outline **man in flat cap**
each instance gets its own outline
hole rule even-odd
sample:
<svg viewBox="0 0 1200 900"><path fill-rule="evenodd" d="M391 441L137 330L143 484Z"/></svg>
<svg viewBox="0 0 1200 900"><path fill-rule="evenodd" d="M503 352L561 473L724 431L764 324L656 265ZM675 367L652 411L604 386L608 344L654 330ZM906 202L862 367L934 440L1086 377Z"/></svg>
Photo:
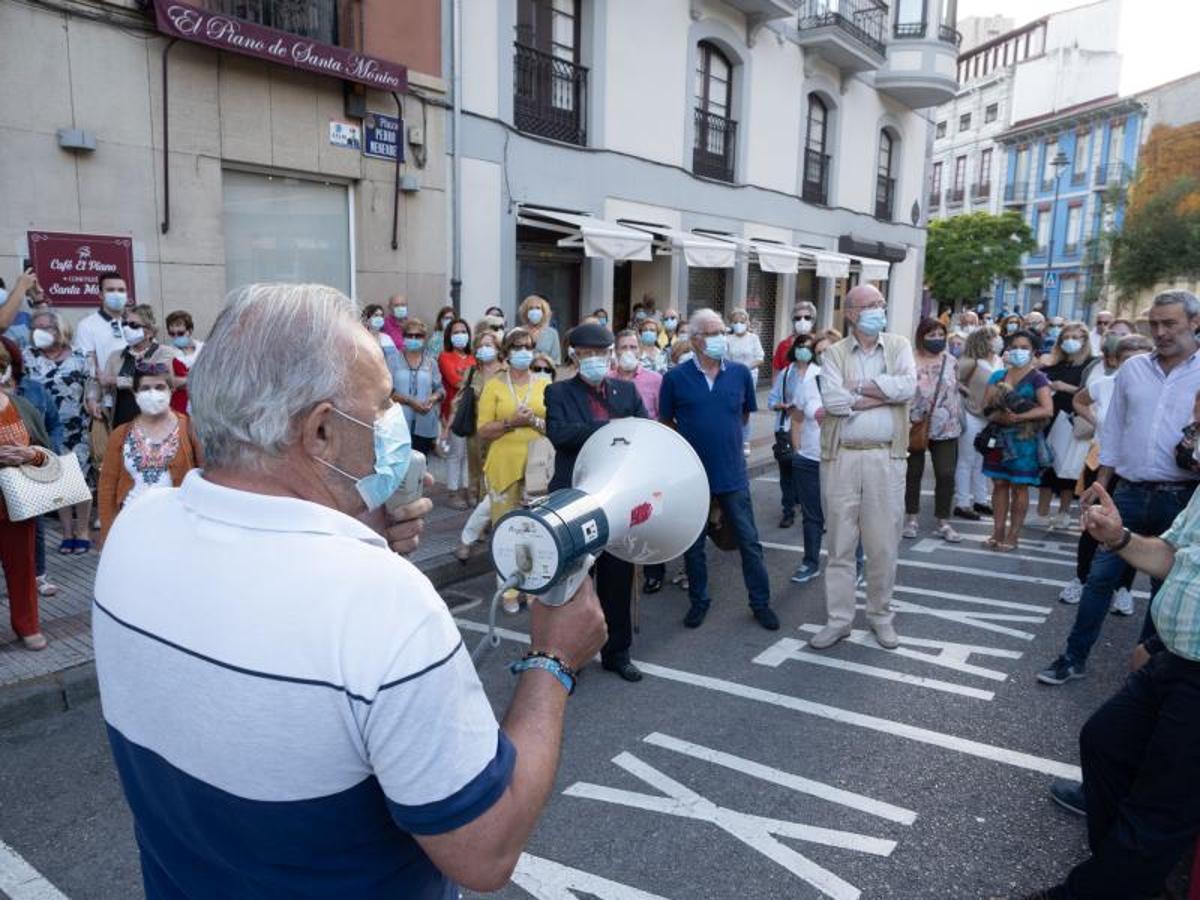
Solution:
<svg viewBox="0 0 1200 900"><path fill-rule="evenodd" d="M576 459L583 445L594 432L612 419L628 417L648 418L646 410L632 382L610 377L614 336L605 326L586 322L568 333L569 354L578 369L575 377L550 385L546 390L546 433L556 450L554 475L549 485L551 491L570 487ZM608 641L601 650L602 668L616 673L629 682L641 680L641 674L629 657L632 638L631 603L634 566L605 552L597 559L593 573L596 589L608 627Z"/></svg>

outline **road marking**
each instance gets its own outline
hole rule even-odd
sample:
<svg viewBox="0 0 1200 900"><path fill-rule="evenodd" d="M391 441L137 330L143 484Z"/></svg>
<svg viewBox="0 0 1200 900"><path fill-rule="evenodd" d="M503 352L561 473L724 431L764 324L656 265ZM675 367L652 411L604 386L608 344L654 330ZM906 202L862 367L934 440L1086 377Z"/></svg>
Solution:
<svg viewBox="0 0 1200 900"><path fill-rule="evenodd" d="M933 597L951 600L958 602L1040 614L1047 616L1054 610L1050 607L994 599L909 586L895 585L893 591L898 592L916 594L924 598Z"/></svg>
<svg viewBox="0 0 1200 900"><path fill-rule="evenodd" d="M943 540L923 539L910 546L911 551L922 553L930 553L940 550L971 554L988 556L994 559L999 555L994 550L965 547L949 543ZM1014 553L1003 554L1008 560L1018 560L1042 564L1060 565L1075 568L1077 563L1073 560L1048 558Z"/></svg>
<svg viewBox="0 0 1200 900"><path fill-rule="evenodd" d="M1024 640L1031 640L1035 637L1033 633L998 624L997 621L1030 622L1034 624L1044 624L1046 617L1030 616L1021 616L960 610L948 610L925 606L894 598L891 604L892 611L933 617ZM865 600L865 592L857 592L856 596ZM865 604L859 603L855 608L865 610Z"/></svg>
<svg viewBox="0 0 1200 900"><path fill-rule="evenodd" d="M728 695L763 703L828 720L922 743L990 761L1055 777L1081 781L1080 767L1058 761L900 722L741 684L733 681L636 660L637 666L646 674ZM529 644L528 635L508 629L497 628L495 633L503 639ZM488 625L456 618L459 627L479 633L486 633Z"/></svg>
<svg viewBox="0 0 1200 900"><path fill-rule="evenodd" d="M0 840L0 890L12 900L67 900L66 896L35 869L15 850Z"/></svg>
<svg viewBox="0 0 1200 900"><path fill-rule="evenodd" d="M511 881L539 900L580 900L576 891L605 900L667 900L660 896L546 859L524 853L520 856Z"/></svg>
<svg viewBox="0 0 1200 900"><path fill-rule="evenodd" d="M966 662L970 655L981 655L1016 660L1024 655L1020 652L982 646L911 637L904 635L899 636L900 646L891 651L885 651L866 630L856 629L845 640L850 643L867 647L877 651L917 660L995 681L1007 681L1008 674ZM810 633L818 633L822 626L811 624L800 625L800 630ZM939 653L927 653L909 649L913 647L939 648Z"/></svg>
<svg viewBox="0 0 1200 900"><path fill-rule="evenodd" d="M858 900L861 894L858 889L797 851L779 841L781 837L887 857L895 850L896 841L745 813L720 806L688 788L628 752L621 752L612 762L666 796L657 796L578 781L565 789L564 795L609 803L712 824L749 847L771 859L834 900Z"/></svg>
<svg viewBox="0 0 1200 900"><path fill-rule="evenodd" d="M643 742L721 766L859 811L905 825L911 825L918 816L915 812L859 794L841 789L737 756L656 732L644 737Z"/></svg>
<svg viewBox="0 0 1200 900"><path fill-rule="evenodd" d="M753 659L753 663L772 667L776 667L789 660L855 673L881 679L987 701L994 699L994 692L961 685L951 682L909 674L891 669L864 664L811 652L800 652L808 645L805 641L784 637Z"/></svg>
<svg viewBox="0 0 1200 900"><path fill-rule="evenodd" d="M1069 557L1073 560L1077 555L1078 549L1075 544L1046 540L1038 540L1021 537L1021 546L1060 556ZM964 542L978 543L982 544L989 536L981 534L962 534Z"/></svg>

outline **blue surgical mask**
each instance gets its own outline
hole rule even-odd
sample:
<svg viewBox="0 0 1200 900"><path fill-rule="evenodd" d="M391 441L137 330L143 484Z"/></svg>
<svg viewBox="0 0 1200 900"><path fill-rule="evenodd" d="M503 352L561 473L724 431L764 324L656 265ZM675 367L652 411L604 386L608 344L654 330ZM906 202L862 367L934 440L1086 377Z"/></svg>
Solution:
<svg viewBox="0 0 1200 900"><path fill-rule="evenodd" d="M495 347L488 345L483 345L477 350L475 355L477 360L482 363L489 363L494 361L497 356L497 351Z"/></svg>
<svg viewBox="0 0 1200 900"><path fill-rule="evenodd" d="M865 334L872 336L877 335L885 329L887 323L886 310L872 308L859 311L856 327Z"/></svg>
<svg viewBox="0 0 1200 900"><path fill-rule="evenodd" d="M711 359L723 359L727 350L727 337L723 335L714 335L705 337L705 346L704 353Z"/></svg>
<svg viewBox="0 0 1200 900"><path fill-rule="evenodd" d="M420 338L405 338L403 342L405 351L410 352L417 352L423 350L425 342Z"/></svg>
<svg viewBox="0 0 1200 900"><path fill-rule="evenodd" d="M747 331L747 327L746 323L741 322L737 322L732 324L732 329L735 334L739 336L743 334Z"/></svg>
<svg viewBox="0 0 1200 900"><path fill-rule="evenodd" d="M334 412L352 422L372 430L374 435L374 472L359 479L324 459L316 460L355 482L355 486L368 510L378 509L401 487L408 469L411 456L411 437L402 406L393 405L371 425L334 407Z"/></svg>
<svg viewBox="0 0 1200 900"><path fill-rule="evenodd" d="M647 318L647 314L642 310L638 310L635 314L635 321L639 322L643 321Z"/></svg>
<svg viewBox="0 0 1200 900"><path fill-rule="evenodd" d="M657 342L657 333L653 331L646 331L641 333L641 343L648 346Z"/></svg>
<svg viewBox="0 0 1200 900"><path fill-rule="evenodd" d="M368 320L370 329L376 332L380 331L383 327L385 320L382 315L375 315Z"/></svg>
<svg viewBox="0 0 1200 900"><path fill-rule="evenodd" d="M663 320L663 324L666 329L671 332L675 331L678 325L678 319L674 317L668 317Z"/></svg>
<svg viewBox="0 0 1200 900"><path fill-rule="evenodd" d="M527 314L527 318L530 323L535 325L540 323L543 318L543 310L537 307L532 307Z"/></svg>
<svg viewBox="0 0 1200 900"><path fill-rule="evenodd" d="M534 354L532 350L524 349L520 349L510 352L508 361L511 367L520 371L528 369L533 360Z"/></svg>
<svg viewBox="0 0 1200 900"><path fill-rule="evenodd" d="M956 358L960 358L963 352L963 345L959 344L955 344L950 346L949 351L952 356Z"/></svg>
<svg viewBox="0 0 1200 900"><path fill-rule="evenodd" d="M1032 354L1031 350L1024 348L1015 348L1009 350L1007 354L1009 362L1015 367L1020 368L1025 366L1030 362Z"/></svg>
<svg viewBox="0 0 1200 900"><path fill-rule="evenodd" d="M590 384L597 385L602 381L609 369L608 359L604 357L587 357L579 361L579 372L582 378Z"/></svg>
<svg viewBox="0 0 1200 900"><path fill-rule="evenodd" d="M462 349L466 348L469 342L469 338L467 334L462 332L451 334L451 345L457 349Z"/></svg>
<svg viewBox="0 0 1200 900"><path fill-rule="evenodd" d="M127 296L125 292L111 291L105 291L103 301L105 308L111 312L120 312L126 307Z"/></svg>
<svg viewBox="0 0 1200 900"><path fill-rule="evenodd" d="M1061 343L1062 348L1068 355L1073 355L1079 352L1082 348L1082 342L1077 339L1064 339Z"/></svg>
<svg viewBox="0 0 1200 900"><path fill-rule="evenodd" d="M400 320L406 319L408 315L408 310L407 306L397 306L392 308L392 314L395 319Z"/></svg>
<svg viewBox="0 0 1200 900"><path fill-rule="evenodd" d="M1017 322L1009 321L1011 322L1006 323L1005 329L1007 333L1013 333L1018 330L1019 326Z"/></svg>
<svg viewBox="0 0 1200 900"><path fill-rule="evenodd" d="M607 317L597 317L597 323L603 327L607 327L608 323Z"/></svg>
<svg viewBox="0 0 1200 900"><path fill-rule="evenodd" d="M802 347L795 351L795 361L802 363L809 363L813 358L813 354L812 350L806 347Z"/></svg>
<svg viewBox="0 0 1200 900"><path fill-rule="evenodd" d="M172 338L172 344L179 349L186 349L191 346L191 337L187 335L180 335Z"/></svg>

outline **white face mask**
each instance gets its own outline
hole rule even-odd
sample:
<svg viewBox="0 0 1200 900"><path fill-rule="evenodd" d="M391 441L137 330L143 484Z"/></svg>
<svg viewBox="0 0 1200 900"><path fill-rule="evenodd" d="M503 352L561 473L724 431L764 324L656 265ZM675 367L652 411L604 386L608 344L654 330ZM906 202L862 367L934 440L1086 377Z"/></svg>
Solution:
<svg viewBox="0 0 1200 900"><path fill-rule="evenodd" d="M44 329L33 329L31 336L31 340L35 348L42 350L50 348L55 342L54 334Z"/></svg>
<svg viewBox="0 0 1200 900"><path fill-rule="evenodd" d="M745 333L747 329L746 323L742 322L735 322L732 326L733 332L737 335L741 335Z"/></svg>
<svg viewBox="0 0 1200 900"><path fill-rule="evenodd" d="M799 318L794 320L794 329L797 334L806 334L811 333L813 326L812 320L808 318Z"/></svg>
<svg viewBox="0 0 1200 900"><path fill-rule="evenodd" d="M632 372L638 367L638 359L636 354L632 351L627 350L620 353L618 357L618 365L621 370L627 372Z"/></svg>
<svg viewBox="0 0 1200 900"><path fill-rule="evenodd" d="M123 332L126 343L130 346L135 346L141 343L145 338L145 333L144 329L125 326Z"/></svg>
<svg viewBox="0 0 1200 900"><path fill-rule="evenodd" d="M993 353L998 355L1004 350L1004 342L1002 338L996 337L991 340L990 345Z"/></svg>
<svg viewBox="0 0 1200 900"><path fill-rule="evenodd" d="M169 395L167 391L157 388L147 388L137 392L136 401L140 409L144 414L152 416L162 414L169 406Z"/></svg>

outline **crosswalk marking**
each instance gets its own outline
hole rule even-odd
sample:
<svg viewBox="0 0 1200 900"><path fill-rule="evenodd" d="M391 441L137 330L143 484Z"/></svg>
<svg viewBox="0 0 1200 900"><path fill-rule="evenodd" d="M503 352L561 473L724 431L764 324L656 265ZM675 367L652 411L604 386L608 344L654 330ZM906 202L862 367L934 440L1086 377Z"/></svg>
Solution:
<svg viewBox="0 0 1200 900"><path fill-rule="evenodd" d="M986 556L996 559L998 555L996 551L971 547L964 547L960 545L948 543L942 540L924 539L914 544L909 548L914 552L923 553L931 553L937 551L947 551ZM1076 562L1072 560L1033 556L1011 552L1002 554L1007 560L1017 560L1031 562L1039 564L1063 566L1075 568Z"/></svg>
<svg viewBox="0 0 1200 900"><path fill-rule="evenodd" d="M66 896L62 893L23 858L19 853L6 843L0 840L0 890L12 900L67 900Z"/></svg>
<svg viewBox="0 0 1200 900"><path fill-rule="evenodd" d="M884 650L866 630L855 629L845 640L850 643L876 650L880 652L912 659L995 681L1005 681L1009 677L1004 672L968 663L969 655L979 655L1014 660L1019 659L1023 656L1021 652L983 646L911 637L907 635L899 635L900 646L892 650ZM800 630L809 633L818 633L822 626L813 624L800 625ZM939 653L930 653L910 649L914 647L937 648Z"/></svg>

